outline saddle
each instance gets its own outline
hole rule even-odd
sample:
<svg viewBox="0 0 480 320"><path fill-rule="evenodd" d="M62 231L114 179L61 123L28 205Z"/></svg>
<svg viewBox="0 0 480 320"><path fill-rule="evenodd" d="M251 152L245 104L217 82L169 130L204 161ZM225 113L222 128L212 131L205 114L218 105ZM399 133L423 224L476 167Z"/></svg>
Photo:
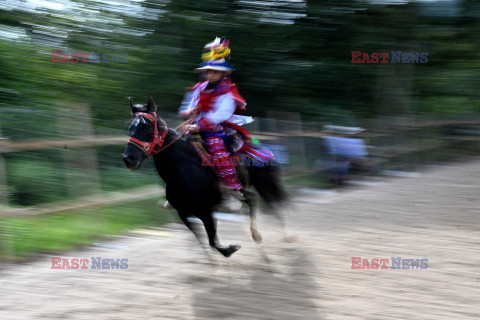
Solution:
<svg viewBox="0 0 480 320"><path fill-rule="evenodd" d="M241 127L234 124L227 124L225 127L224 134L220 134L224 141L225 145L231 156L231 161L234 161L236 166L267 166L276 165L276 161L272 152L265 146L261 145L260 141L253 139L248 131ZM213 166L217 165L214 158L208 152L204 140L200 134L190 134L187 139L192 145L202 160L202 165Z"/></svg>

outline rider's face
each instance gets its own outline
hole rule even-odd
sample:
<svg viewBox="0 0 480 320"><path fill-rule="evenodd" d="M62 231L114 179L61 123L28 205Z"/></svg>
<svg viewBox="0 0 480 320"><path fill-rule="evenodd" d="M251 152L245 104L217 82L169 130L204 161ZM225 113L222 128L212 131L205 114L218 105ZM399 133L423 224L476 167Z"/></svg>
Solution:
<svg viewBox="0 0 480 320"><path fill-rule="evenodd" d="M207 80L211 83L214 83L218 81L224 77L225 73L226 72L215 70L209 70L211 69L207 70L206 76Z"/></svg>

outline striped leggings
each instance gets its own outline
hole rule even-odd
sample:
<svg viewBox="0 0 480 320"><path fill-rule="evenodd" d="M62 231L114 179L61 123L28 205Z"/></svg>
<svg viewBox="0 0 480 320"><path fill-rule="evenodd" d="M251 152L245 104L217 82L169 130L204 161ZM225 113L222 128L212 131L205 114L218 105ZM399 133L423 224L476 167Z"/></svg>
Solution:
<svg viewBox="0 0 480 320"><path fill-rule="evenodd" d="M216 158L215 165L214 167L217 174L222 180L225 186L230 189L236 190L240 190L242 186L236 174L235 169L235 164L231 161L230 154L226 148L224 142L222 138L217 136L210 136L205 138L207 148L212 158Z"/></svg>

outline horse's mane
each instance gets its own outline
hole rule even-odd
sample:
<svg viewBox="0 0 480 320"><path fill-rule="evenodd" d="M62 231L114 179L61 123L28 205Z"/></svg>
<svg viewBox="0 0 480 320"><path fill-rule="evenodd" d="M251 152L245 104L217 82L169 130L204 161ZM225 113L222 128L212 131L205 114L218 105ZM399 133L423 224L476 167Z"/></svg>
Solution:
<svg viewBox="0 0 480 320"><path fill-rule="evenodd" d="M201 160L199 155L190 142L186 137L182 136L175 130L171 128L169 128L165 144L170 144L175 145L175 148L187 156L191 159ZM172 143L173 140L175 140L176 141Z"/></svg>

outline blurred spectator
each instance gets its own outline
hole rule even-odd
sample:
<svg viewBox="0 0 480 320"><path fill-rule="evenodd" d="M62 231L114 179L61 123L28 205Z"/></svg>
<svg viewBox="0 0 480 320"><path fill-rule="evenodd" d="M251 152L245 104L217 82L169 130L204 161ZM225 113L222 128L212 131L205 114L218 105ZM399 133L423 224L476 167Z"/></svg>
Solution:
<svg viewBox="0 0 480 320"><path fill-rule="evenodd" d="M326 152L330 157L330 164L327 173L329 180L336 185L342 185L344 181L351 179L351 175L354 174L365 173L369 171L368 156L367 147L365 141L357 137L351 137L354 135L365 130L364 129L358 128L334 126L327 126L324 131L329 134L322 139Z"/></svg>

